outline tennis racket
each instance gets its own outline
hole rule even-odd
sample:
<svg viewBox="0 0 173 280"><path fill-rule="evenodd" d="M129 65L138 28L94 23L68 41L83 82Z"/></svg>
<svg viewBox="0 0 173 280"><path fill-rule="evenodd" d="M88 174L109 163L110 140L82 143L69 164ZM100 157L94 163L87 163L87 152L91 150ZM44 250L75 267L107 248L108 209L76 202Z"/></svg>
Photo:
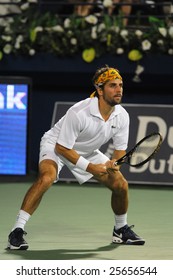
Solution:
<svg viewBox="0 0 173 280"><path fill-rule="evenodd" d="M115 162L114 164L116 165L120 165L124 163L134 167L139 167L143 165L149 161L158 151L159 150L162 143L162 137L160 133L156 132L149 135L140 140L131 150L122 157Z"/></svg>

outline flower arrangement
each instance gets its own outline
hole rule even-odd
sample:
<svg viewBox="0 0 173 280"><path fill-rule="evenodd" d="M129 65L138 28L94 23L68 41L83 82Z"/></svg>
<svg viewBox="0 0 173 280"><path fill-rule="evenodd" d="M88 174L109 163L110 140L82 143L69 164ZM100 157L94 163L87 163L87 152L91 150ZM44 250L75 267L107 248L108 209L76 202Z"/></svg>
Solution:
<svg viewBox="0 0 173 280"><path fill-rule="evenodd" d="M148 17L148 28L142 29L137 26L133 28L123 26L121 16L110 16L106 14L101 15L93 14L83 17L79 17L73 14L66 18L61 17L58 14L44 13L39 12L37 5L37 0L16 0L20 12L13 17L5 18L1 18L0 23L0 61L6 55L12 54L33 56L39 53L51 53L59 57L68 56L72 57L79 53L85 62L90 63L96 58L108 53L120 56L125 53L129 60L138 62L148 53L161 53L173 55L173 24L167 22L163 20L153 17ZM144 69L138 64L136 71L136 82L140 74ZM106 7L111 4L111 0L104 0L103 3Z"/></svg>

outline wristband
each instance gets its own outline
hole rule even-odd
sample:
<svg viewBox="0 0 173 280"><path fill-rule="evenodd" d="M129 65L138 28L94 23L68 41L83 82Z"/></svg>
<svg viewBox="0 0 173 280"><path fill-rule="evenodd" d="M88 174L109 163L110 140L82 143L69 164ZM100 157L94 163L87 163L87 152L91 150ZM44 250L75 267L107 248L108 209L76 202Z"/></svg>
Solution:
<svg viewBox="0 0 173 280"><path fill-rule="evenodd" d="M89 163L90 163L88 160L81 156L80 156L77 162L76 163L76 167L78 167L85 171L86 171L87 168Z"/></svg>

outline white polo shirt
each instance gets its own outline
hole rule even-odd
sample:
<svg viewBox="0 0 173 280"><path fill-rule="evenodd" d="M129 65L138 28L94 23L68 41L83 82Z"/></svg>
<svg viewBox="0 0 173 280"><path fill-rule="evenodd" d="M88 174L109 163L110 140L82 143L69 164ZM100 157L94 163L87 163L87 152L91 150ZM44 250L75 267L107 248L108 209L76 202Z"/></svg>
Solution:
<svg viewBox="0 0 173 280"><path fill-rule="evenodd" d="M88 98L77 103L70 108L68 110L64 116L48 131L42 136L42 141L51 144L59 143L61 145L70 149L74 149L81 155L85 157L90 156L94 151L98 149L112 138L113 140L113 144L116 150L126 150L127 148L129 132L129 115L125 109L120 105L116 105L114 110L107 121L103 119L100 113L98 105L98 98L97 97L93 98Z"/></svg>

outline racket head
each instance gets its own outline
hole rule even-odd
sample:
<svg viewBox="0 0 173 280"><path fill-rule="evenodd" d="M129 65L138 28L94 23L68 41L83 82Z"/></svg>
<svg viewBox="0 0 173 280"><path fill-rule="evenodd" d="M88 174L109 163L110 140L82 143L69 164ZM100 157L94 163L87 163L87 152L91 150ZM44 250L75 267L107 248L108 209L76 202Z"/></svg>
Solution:
<svg viewBox="0 0 173 280"><path fill-rule="evenodd" d="M159 150L163 140L161 135L159 132L155 132L148 135L139 141L134 147L127 155L127 162L130 166L135 167L139 167L143 165L147 162L152 158L154 157L154 156L158 151Z"/></svg>

